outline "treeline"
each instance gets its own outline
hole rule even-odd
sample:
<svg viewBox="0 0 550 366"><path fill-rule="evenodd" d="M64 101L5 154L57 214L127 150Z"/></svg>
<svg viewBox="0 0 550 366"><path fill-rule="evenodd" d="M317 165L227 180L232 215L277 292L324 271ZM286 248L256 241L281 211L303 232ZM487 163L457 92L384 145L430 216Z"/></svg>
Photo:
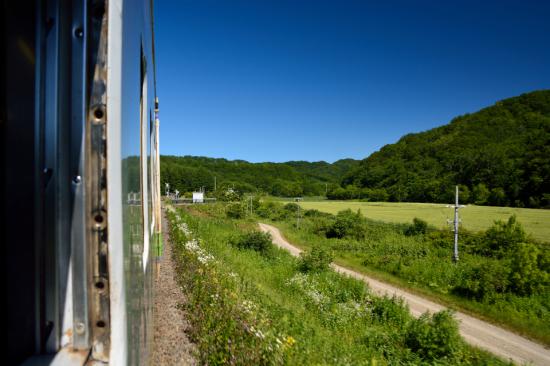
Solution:
<svg viewBox="0 0 550 366"><path fill-rule="evenodd" d="M460 185L462 202L486 205L544 208L550 207L550 91L546 90L525 94L498 102L493 106L472 114L457 117L449 124L425 132L405 135L397 143L384 146L381 150L372 154L342 178L342 187L337 187L328 194L331 199L348 199L359 198L386 201L433 202L453 202L454 185Z"/></svg>
<svg viewBox="0 0 550 366"><path fill-rule="evenodd" d="M454 185L460 185L460 202L482 205L550 208L550 90L532 92L498 102L493 106L472 114L457 117L449 124L425 132L405 135L397 143L388 145L361 161L345 158L334 163L295 161L280 163L250 163L245 161L186 156L161 156L161 181L170 183L171 187L182 192L190 192L204 187L208 193L214 190L215 179L219 193L231 188L238 193L259 192L276 196L326 196L330 199L363 199L371 201L416 202L452 202L454 198Z"/></svg>
<svg viewBox="0 0 550 366"><path fill-rule="evenodd" d="M339 185L339 180L344 173L356 165L358 161L350 159L341 160L334 163L296 161L284 163L252 163L241 160L233 160L188 156L181 157L171 156L161 156L161 182L163 190L165 181L169 183L172 190L176 189L183 193L197 190L203 186L207 192L213 193L216 184L216 192L226 192L229 188L240 193L251 192L262 192L269 195L289 197L306 195L311 196L325 195L327 189L332 189Z"/></svg>

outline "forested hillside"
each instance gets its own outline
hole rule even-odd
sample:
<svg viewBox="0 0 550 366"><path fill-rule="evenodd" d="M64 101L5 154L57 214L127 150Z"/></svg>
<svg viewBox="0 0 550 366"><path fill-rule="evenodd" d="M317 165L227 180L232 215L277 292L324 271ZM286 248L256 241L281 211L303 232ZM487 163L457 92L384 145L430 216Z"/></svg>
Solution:
<svg viewBox="0 0 550 366"><path fill-rule="evenodd" d="M461 185L461 201L468 203L539 208L550 206L550 90L545 90L525 94L498 102L494 105L478 112L457 117L448 124L425 132L405 135L396 143L385 146L362 161L343 178L342 186L347 187L333 190L328 196L335 199L348 198L365 198L375 200L422 202L452 202L455 183Z"/></svg>
<svg viewBox="0 0 550 366"><path fill-rule="evenodd" d="M231 187L240 192L254 192L259 191L277 196L324 195L326 187L338 186L343 174L357 165L359 161L350 159L341 160L332 164L322 161L313 163L301 161L297 161L285 163L252 163L240 160L231 160L189 156L180 157L170 156L161 156L161 180L164 188L164 182L169 182L173 189L177 189L181 192L190 192L204 186L208 192L213 192L215 178L218 190L224 190Z"/></svg>
<svg viewBox="0 0 550 366"><path fill-rule="evenodd" d="M333 163L297 161L282 163L250 163L245 161L186 156L161 156L161 180L183 193L205 187L207 191L213 191L215 177L219 190L231 187L240 192L262 192L277 196L324 195L327 188L329 199L363 199L375 201L434 202L453 202L454 185L460 185L461 202L482 205L533 207L550 207L550 89L525 94L498 102L494 105L472 114L467 114L453 119L449 124L424 132L405 135L397 143L387 145L363 160L343 159Z"/></svg>
<svg viewBox="0 0 550 366"><path fill-rule="evenodd" d="M341 159L331 164L324 161L315 162L299 161L290 161L285 163L286 165L290 165L298 171L310 177L315 178L321 181L332 182L340 182L343 176L349 172L352 169L358 166L359 162L358 160L350 159Z"/></svg>

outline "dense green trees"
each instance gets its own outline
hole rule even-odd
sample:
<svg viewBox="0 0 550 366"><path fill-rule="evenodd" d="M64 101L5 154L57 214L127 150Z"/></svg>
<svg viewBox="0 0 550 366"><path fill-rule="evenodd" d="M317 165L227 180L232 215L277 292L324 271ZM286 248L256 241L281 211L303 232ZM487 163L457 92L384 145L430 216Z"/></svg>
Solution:
<svg viewBox="0 0 550 366"><path fill-rule="evenodd" d="M310 162L297 161L285 163L251 163L241 160L229 161L231 160L186 156L182 157L168 156L161 156L161 182L163 189L165 181L171 184L172 190L177 189L181 192L189 192L204 187L207 192L213 192L216 179L217 192L227 192L228 188L240 193L247 192L262 192L276 196L292 197L305 195L307 196L324 195L327 188L337 186L342 175L359 162L351 159L340 160L332 164L324 162Z"/></svg>
<svg viewBox="0 0 550 366"><path fill-rule="evenodd" d="M454 185L460 185L460 202L484 205L550 208L550 91L537 91L501 101L480 111L455 118L448 124L425 132L405 135L397 143L388 145L361 161L345 159L333 163L296 161L281 163L251 163L244 161L185 156L186 157L161 156L161 181L169 183L181 192L189 192L204 186L209 193L213 191L216 177L218 192L232 188L238 192L262 192L277 196L311 196L326 195L330 199L362 199L371 201L454 202Z"/></svg>
<svg viewBox="0 0 550 366"><path fill-rule="evenodd" d="M533 92L498 102L493 106L474 113L455 118L450 124L421 133L405 135L395 144L387 145L364 160L344 177L342 183L346 192L336 188L328 197L337 199L348 198L357 187L385 190L391 201L434 202L453 202L454 185L461 184L461 202L485 205L532 207L550 207L550 90Z"/></svg>

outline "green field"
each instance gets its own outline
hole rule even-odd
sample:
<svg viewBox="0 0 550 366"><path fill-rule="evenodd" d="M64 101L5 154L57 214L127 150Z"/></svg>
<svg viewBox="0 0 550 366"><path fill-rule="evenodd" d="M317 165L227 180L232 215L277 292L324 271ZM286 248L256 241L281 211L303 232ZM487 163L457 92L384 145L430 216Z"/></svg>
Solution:
<svg viewBox="0 0 550 366"><path fill-rule="evenodd" d="M500 365L504 362L463 342L459 335L457 325L448 311L413 319L401 300L374 296L363 282L327 270L330 259L311 255L309 261L292 257L289 253L272 245L270 236L252 231L257 228L256 217L228 218L225 205L215 204L169 209L170 235L178 270L178 282L187 298L183 308L191 326L187 333L198 346L197 356L201 364L266 365L467 365Z"/></svg>
<svg viewBox="0 0 550 366"><path fill-rule="evenodd" d="M410 223L415 216L438 228L451 227L445 222L453 217L453 210L444 204L410 203L370 202L346 201L325 201L304 201L299 204L305 209L313 209L334 214L338 212L349 208L355 211L360 209L363 215L371 219L387 222L404 223ZM526 231L539 241L550 242L550 210L503 207L479 206L470 205L460 210L461 225L466 229L472 231L484 230L491 226L495 220L507 220L510 216L515 214Z"/></svg>
<svg viewBox="0 0 550 366"><path fill-rule="evenodd" d="M549 274L550 248L547 243L539 243L528 237L522 226L513 220L508 220L476 233L470 232L460 238L460 261L453 266L451 260L453 237L451 232L430 229L425 226L415 233L414 229L418 223L400 224L383 221L400 221L391 216L371 216L378 220L370 219L344 208L370 210L373 206L358 202L303 202L304 207L341 211L335 215L328 213L303 212L298 228L296 219L298 211L297 205L266 201L257 207L257 215L277 226L291 243L307 250L316 246L328 249L332 253L337 263L402 287L411 289L454 308L469 312L550 345L550 334L546 325L550 322ZM422 208L432 208L432 214L437 209L424 204L403 204L409 211L410 217L419 216L429 219L430 215L422 216ZM405 209L396 210L396 205L381 204L378 208L392 209L399 214ZM495 209L490 207L474 207L481 211ZM405 216L400 216L405 223Z"/></svg>

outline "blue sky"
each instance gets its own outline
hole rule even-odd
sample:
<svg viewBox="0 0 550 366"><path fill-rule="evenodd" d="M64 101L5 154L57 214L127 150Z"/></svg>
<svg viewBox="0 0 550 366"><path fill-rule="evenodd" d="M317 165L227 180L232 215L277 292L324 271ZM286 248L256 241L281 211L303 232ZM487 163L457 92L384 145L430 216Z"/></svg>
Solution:
<svg viewBox="0 0 550 366"><path fill-rule="evenodd" d="M550 89L550 1L347 1L298 0L212 1L160 1L155 1L155 17L157 76L157 91L160 101L161 137L161 153L172 155L196 155L253 161L324 160L329 162L348 157L362 159L386 144L395 142L404 134L426 130L447 123L455 116L478 110L501 99L538 89Z"/></svg>

